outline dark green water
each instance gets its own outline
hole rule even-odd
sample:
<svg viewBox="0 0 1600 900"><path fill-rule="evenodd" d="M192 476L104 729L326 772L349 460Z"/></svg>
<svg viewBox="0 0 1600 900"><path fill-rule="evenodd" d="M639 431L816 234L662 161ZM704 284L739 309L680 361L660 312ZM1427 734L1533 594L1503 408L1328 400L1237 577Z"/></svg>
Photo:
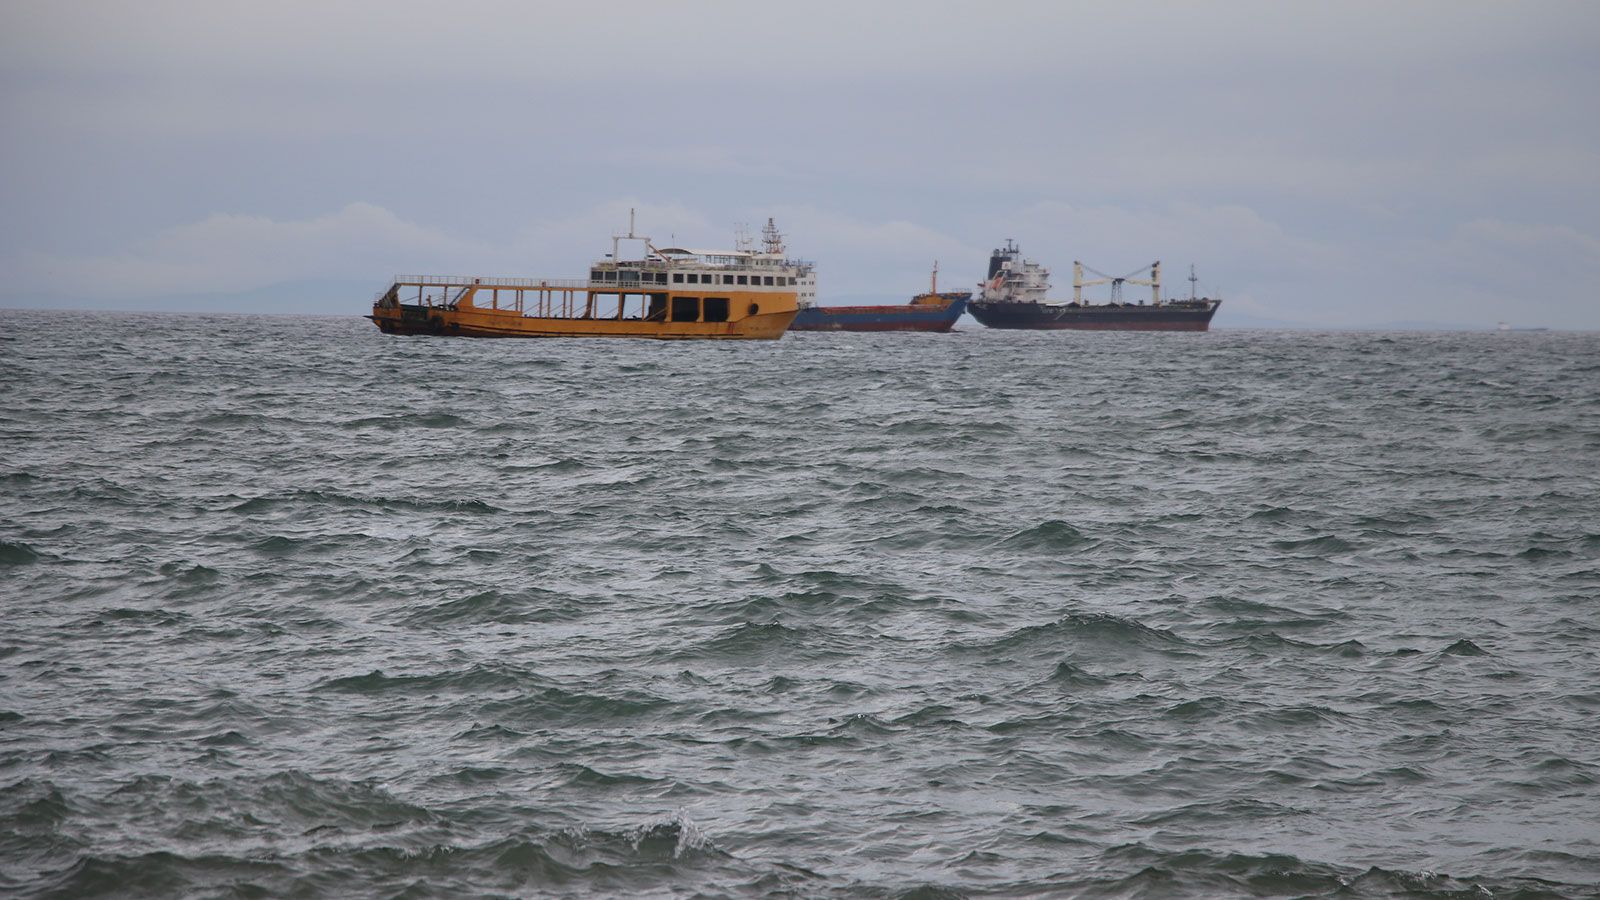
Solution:
<svg viewBox="0 0 1600 900"><path fill-rule="evenodd" d="M742 345L385 338L361 320L2 313L0 329L0 893L27 896L1257 896L1593 896L1600 888L1600 335L1282 333L813 335Z"/></svg>

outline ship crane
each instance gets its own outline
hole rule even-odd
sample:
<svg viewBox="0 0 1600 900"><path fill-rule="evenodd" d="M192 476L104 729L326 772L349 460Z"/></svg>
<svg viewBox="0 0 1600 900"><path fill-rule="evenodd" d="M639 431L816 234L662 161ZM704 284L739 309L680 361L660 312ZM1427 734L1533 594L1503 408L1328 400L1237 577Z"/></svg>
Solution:
<svg viewBox="0 0 1600 900"><path fill-rule="evenodd" d="M1161 301L1160 264L1159 260L1147 266L1142 267L1120 277L1110 276L1074 260L1074 302L1082 306L1082 287L1103 284L1111 284L1111 303L1122 303L1122 286L1127 283L1152 287L1152 304L1160 305ZM1147 271L1151 273L1149 279L1141 279L1132 277ZM1099 277L1086 281L1083 276L1085 270Z"/></svg>

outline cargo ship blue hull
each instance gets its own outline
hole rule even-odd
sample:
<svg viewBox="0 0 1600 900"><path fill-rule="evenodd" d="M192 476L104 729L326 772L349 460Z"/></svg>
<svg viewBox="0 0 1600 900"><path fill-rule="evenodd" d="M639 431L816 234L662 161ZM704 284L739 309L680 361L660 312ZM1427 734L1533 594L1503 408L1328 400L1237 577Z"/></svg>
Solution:
<svg viewBox="0 0 1600 900"><path fill-rule="evenodd" d="M823 307L815 306L802 309L789 327L789 331L915 331L948 332L966 309L969 293L938 295L941 302L929 302L922 297L910 304L894 305Z"/></svg>

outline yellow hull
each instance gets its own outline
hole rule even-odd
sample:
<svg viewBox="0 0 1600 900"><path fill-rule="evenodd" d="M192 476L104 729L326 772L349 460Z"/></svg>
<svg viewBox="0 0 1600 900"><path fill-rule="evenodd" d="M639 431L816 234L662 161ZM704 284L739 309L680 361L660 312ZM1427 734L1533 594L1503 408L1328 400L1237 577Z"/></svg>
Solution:
<svg viewBox="0 0 1600 900"><path fill-rule="evenodd" d="M666 296L658 313L627 316L593 314L597 308L620 308L615 294L599 291L574 292L570 302L529 302L531 315L523 311L523 297L504 288L495 294L494 307L477 306L473 295L489 293L489 288L469 289L448 306L400 303L395 290L375 303L370 318L384 333L473 337L612 337L675 340L773 340L781 337L799 312L795 293L722 292L714 317L726 320L703 321L710 311L700 306L698 297L689 298L678 292L659 292ZM692 300L692 315L683 315L678 306ZM508 308L500 308L500 293L507 294ZM557 312L570 314L542 315L538 312Z"/></svg>

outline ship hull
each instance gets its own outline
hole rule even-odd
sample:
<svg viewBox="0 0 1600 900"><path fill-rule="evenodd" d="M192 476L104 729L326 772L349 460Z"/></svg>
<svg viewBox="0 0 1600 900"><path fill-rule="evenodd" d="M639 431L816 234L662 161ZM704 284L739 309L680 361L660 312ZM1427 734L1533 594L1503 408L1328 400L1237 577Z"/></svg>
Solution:
<svg viewBox="0 0 1600 900"><path fill-rule="evenodd" d="M385 334L501 338L615 337L667 340L774 340L781 338L794 314L793 310L745 317L736 322L707 323L701 322L661 322L597 319L540 318L517 315L471 315L449 310L428 310L425 314L406 317L377 310L369 317Z"/></svg>
<svg viewBox="0 0 1600 900"><path fill-rule="evenodd" d="M921 304L827 307L810 307L801 310L789 327L790 331L834 331L877 332L900 331L949 332L965 310L967 301L963 296L942 304Z"/></svg>
<svg viewBox="0 0 1600 900"><path fill-rule="evenodd" d="M648 323L595 320L540 319L528 317L498 321L474 321L447 313L433 318L419 321L402 321L397 318L376 314L367 316L384 334L399 335L474 337L479 338L522 338L603 337L669 340L777 340L785 333L791 313L778 313L747 318L738 323Z"/></svg>
<svg viewBox="0 0 1600 900"><path fill-rule="evenodd" d="M1159 305L1116 304L1087 304L1079 306L1064 304L993 302L974 301L967 310L985 327L1002 329L1050 330L1145 331L1174 331L1201 332L1209 330L1210 322L1220 304L1217 300L1171 302Z"/></svg>
<svg viewBox="0 0 1600 900"><path fill-rule="evenodd" d="M783 336L798 310L794 293L759 294L731 292L731 298L722 298L722 320L702 321L700 298L679 298L673 293L655 293L657 311L643 316L624 316L616 294L575 290L565 302L519 303L524 309L476 305L474 300L480 289L470 288L448 306L400 303L394 289L375 305L369 318L385 334L501 338L615 337L666 340L776 340ZM689 314L680 319L670 317L667 310L679 299L689 302ZM526 314L523 309L537 313L539 308L561 311L561 315ZM589 314L609 307L618 310L613 314Z"/></svg>

